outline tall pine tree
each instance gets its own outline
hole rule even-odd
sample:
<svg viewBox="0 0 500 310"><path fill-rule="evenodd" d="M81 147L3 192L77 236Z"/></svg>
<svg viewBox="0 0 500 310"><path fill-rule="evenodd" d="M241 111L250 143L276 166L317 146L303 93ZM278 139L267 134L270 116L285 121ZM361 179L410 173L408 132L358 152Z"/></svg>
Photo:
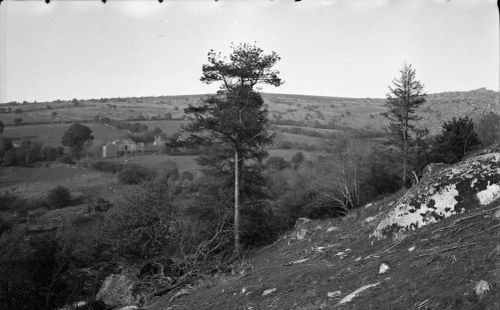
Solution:
<svg viewBox="0 0 500 310"><path fill-rule="evenodd" d="M392 81L393 85L388 87L390 91L387 96L387 100L386 104L389 111L384 115L390 120L389 129L392 139L393 144L398 148L402 163L402 186L405 187L408 185L408 180L410 160L412 156L411 151L412 144L418 130L415 125L415 122L420 119L416 113L416 109L426 101L423 84L416 79L416 73L412 66L405 64L400 71L400 76Z"/></svg>
<svg viewBox="0 0 500 310"><path fill-rule="evenodd" d="M216 82L221 83L221 87L217 94L204 99L200 106L191 106L185 110L194 117L193 121L185 127L186 131L191 132L190 141L195 144L208 145L217 149L215 156L205 157L200 160L200 164L224 171L231 170L234 174L234 250L236 255L241 254L240 235L240 194L242 166L248 162L255 161L260 162L266 155L264 146L271 143L271 135L267 132L268 118L262 97L254 88L260 84L267 84L277 86L282 84L278 71L271 68L281 59L275 52L266 55L263 50L255 45L245 44L232 46L232 51L228 58L211 50L208 54L208 64L203 65L201 81L209 84Z"/></svg>

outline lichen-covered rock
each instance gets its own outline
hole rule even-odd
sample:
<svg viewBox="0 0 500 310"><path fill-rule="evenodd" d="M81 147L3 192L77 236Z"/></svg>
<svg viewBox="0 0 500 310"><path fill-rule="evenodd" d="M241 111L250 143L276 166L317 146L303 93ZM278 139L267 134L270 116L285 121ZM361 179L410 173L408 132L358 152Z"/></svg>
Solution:
<svg viewBox="0 0 500 310"><path fill-rule="evenodd" d="M134 281L132 277L127 272L123 272L120 274L114 274L110 275L106 278L99 291L96 297L97 300L100 300L109 306L124 305L131 305L138 304L140 298L134 294Z"/></svg>
<svg viewBox="0 0 500 310"><path fill-rule="evenodd" d="M394 209L381 220L372 235L373 237L380 238L396 232L413 230L425 225L436 222L444 218L490 204L500 199L500 153L491 153L477 156L443 169L437 173L432 175L413 188L402 198L395 205Z"/></svg>

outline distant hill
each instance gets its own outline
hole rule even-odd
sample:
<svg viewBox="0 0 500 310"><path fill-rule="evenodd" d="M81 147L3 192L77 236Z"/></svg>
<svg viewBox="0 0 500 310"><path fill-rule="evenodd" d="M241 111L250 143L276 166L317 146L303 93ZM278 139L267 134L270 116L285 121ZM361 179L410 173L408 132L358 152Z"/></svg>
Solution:
<svg viewBox="0 0 500 310"><path fill-rule="evenodd" d="M74 100L46 102L16 104L10 103L2 107L4 113L0 114L0 119L7 124L11 123L13 118L18 117L13 111L17 109L23 109L23 120L31 122L48 122L53 121L52 113L56 112L59 119L84 121L93 119L96 115L125 120L138 119L165 119L166 115L178 119L182 119L184 115L184 108L190 105L197 105L207 94L192 95L143 97L109 98L78 100L76 106ZM362 129L368 131L382 131L387 124L387 120L381 113L386 111L385 98L354 98L285 94L263 93L263 98L268 107L270 120L275 123L313 127L322 127L335 128L348 127ZM428 95L427 102L419 110L422 120L420 125L428 128L434 133L439 131L443 122L455 117L468 115L475 118L486 112L492 111L500 113L499 93L485 88L475 90L437 93Z"/></svg>

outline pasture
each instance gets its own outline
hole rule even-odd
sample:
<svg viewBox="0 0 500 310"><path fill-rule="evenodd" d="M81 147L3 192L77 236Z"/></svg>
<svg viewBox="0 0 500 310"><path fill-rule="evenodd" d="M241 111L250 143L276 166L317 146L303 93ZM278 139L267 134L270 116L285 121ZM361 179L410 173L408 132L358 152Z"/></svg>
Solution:
<svg viewBox="0 0 500 310"><path fill-rule="evenodd" d="M34 125L12 126L5 127L3 135L14 142L26 139L39 141L48 146L61 146L61 139L64 133L71 124L42 124L40 125ZM104 125L91 123L84 124L91 129L95 143L103 143L123 137L127 135L125 132Z"/></svg>

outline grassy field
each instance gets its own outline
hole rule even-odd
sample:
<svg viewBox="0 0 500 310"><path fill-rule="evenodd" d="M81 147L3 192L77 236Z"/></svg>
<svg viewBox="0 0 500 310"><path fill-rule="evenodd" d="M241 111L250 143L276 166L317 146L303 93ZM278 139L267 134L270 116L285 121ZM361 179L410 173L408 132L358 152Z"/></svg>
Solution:
<svg viewBox="0 0 500 310"><path fill-rule="evenodd" d="M175 156L152 154L141 155L124 157L119 158L107 159L105 161L135 164L155 170L161 168L165 162L170 161L175 161L177 164L180 171L188 171L195 172L199 170L199 167L196 161L197 156Z"/></svg>
<svg viewBox="0 0 500 310"><path fill-rule="evenodd" d="M170 135L176 132L180 129L183 124L187 124L188 121L170 120L151 120L149 121L139 121L139 123L142 123L148 126L149 129L153 129L156 127L160 128L165 134Z"/></svg>
<svg viewBox="0 0 500 310"><path fill-rule="evenodd" d="M4 130L4 136L16 141L24 139L36 140L40 141L49 146L61 146L61 139L65 131L71 124L43 124L41 125L34 125L12 126L6 127ZM102 143L114 140L115 139L126 136L125 132L107 126L89 123L85 125L91 129L94 136L95 143Z"/></svg>
<svg viewBox="0 0 500 310"><path fill-rule="evenodd" d="M116 183L114 175L82 168L66 166L58 167L34 168L6 167L8 168L0 168L0 191L3 192L7 191L25 198L39 199L45 196L49 190L59 185L66 187L74 193L84 193L92 195L96 195L110 193L110 186L119 187Z"/></svg>

